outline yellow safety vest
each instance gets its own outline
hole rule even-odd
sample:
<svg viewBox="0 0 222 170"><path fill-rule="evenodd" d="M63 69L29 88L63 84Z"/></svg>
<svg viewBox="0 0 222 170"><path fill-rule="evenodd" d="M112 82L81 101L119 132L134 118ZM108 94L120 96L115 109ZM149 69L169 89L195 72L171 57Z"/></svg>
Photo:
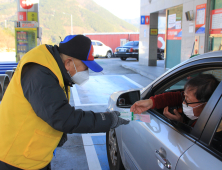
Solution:
<svg viewBox="0 0 222 170"><path fill-rule="evenodd" d="M39 64L50 69L57 77L60 85L66 94L65 90L64 85L62 74L58 65L54 58L48 50L45 45L40 45L24 55L19 63L11 81L8 86L0 105L0 160L15 167L22 169L29 170L35 170L43 168L49 164L53 156L53 151L57 146L62 136L63 132L58 131L53 128L43 120L36 115L30 104L24 96L21 84L21 73L22 69L25 64L30 62ZM67 97L69 100L69 93Z"/></svg>

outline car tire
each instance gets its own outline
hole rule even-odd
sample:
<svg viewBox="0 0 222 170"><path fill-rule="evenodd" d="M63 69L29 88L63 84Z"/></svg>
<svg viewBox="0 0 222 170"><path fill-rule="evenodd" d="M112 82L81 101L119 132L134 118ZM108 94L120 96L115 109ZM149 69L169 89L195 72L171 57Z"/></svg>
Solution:
<svg viewBox="0 0 222 170"><path fill-rule="evenodd" d="M120 154L119 148L118 146L116 134L114 129L111 129L110 131L106 133L106 144L107 154L110 170L123 170L126 168L124 168Z"/></svg>
<svg viewBox="0 0 222 170"><path fill-rule="evenodd" d="M106 58L111 58L112 56L112 52L110 51L108 51L106 55Z"/></svg>
<svg viewBox="0 0 222 170"><path fill-rule="evenodd" d="M159 53L161 54L157 54L157 60L164 60L164 53Z"/></svg>
<svg viewBox="0 0 222 170"><path fill-rule="evenodd" d="M161 56L161 60L164 60L164 53L162 53Z"/></svg>
<svg viewBox="0 0 222 170"><path fill-rule="evenodd" d="M127 58L125 57L121 57L121 60L125 61Z"/></svg>

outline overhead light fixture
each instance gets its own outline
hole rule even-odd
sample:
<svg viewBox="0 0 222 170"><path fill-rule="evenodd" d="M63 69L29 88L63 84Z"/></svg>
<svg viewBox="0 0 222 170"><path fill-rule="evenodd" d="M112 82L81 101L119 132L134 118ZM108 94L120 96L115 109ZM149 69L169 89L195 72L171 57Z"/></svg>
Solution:
<svg viewBox="0 0 222 170"><path fill-rule="evenodd" d="M149 2L150 4L152 0L149 0Z"/></svg>

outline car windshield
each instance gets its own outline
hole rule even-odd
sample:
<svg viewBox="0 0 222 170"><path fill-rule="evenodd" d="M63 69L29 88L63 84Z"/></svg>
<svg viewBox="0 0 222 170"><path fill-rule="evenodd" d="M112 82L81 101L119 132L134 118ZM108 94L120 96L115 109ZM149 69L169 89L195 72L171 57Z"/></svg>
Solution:
<svg viewBox="0 0 222 170"><path fill-rule="evenodd" d="M131 41L127 43L122 46L138 46L139 42L137 41Z"/></svg>

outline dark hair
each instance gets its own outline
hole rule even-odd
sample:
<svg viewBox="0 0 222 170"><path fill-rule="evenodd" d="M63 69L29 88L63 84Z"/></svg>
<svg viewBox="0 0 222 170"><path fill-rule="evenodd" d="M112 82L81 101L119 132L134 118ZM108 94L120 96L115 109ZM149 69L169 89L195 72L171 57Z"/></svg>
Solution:
<svg viewBox="0 0 222 170"><path fill-rule="evenodd" d="M194 94L196 97L198 101L203 102L207 102L220 82L211 74L199 74L199 75L188 80L189 81L185 84L184 89L189 88L191 88L191 90L196 90Z"/></svg>

